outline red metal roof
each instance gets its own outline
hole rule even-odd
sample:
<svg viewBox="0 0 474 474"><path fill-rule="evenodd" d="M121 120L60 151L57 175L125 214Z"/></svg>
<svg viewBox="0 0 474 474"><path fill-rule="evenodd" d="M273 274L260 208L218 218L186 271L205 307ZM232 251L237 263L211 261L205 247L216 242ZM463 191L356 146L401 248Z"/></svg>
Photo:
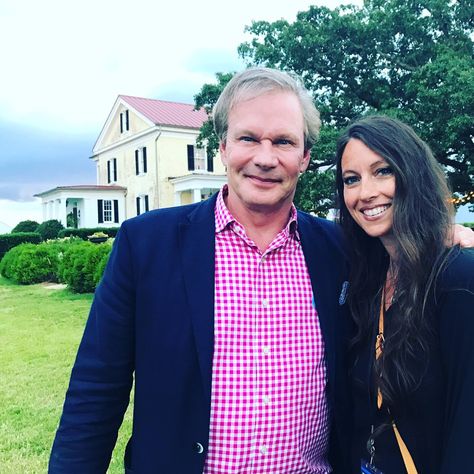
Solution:
<svg viewBox="0 0 474 474"><path fill-rule="evenodd" d="M123 95L118 96L155 124L158 125L166 125L191 128L200 128L207 119L207 115L204 109L194 110L194 105L160 100L143 98Z"/></svg>

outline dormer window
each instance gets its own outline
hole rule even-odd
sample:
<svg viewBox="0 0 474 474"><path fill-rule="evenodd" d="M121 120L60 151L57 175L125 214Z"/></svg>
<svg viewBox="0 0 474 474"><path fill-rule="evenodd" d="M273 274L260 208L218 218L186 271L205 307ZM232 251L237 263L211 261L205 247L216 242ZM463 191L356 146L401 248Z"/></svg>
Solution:
<svg viewBox="0 0 474 474"><path fill-rule="evenodd" d="M124 110L124 111L120 113L120 133L124 133L124 132L129 130L129 110Z"/></svg>

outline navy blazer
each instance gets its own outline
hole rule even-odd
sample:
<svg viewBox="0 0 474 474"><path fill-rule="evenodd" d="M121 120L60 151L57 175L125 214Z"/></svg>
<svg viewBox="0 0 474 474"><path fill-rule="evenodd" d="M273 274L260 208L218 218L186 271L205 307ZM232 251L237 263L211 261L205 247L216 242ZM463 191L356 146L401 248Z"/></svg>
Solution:
<svg viewBox="0 0 474 474"><path fill-rule="evenodd" d="M152 211L124 222L117 237L103 278L97 289L73 369L61 419L52 450L49 467L49 473L106 473L120 425L129 402L130 390L135 379L135 394L132 436L126 448L125 463L127 473L201 474L208 446L213 352L215 205L215 197L198 204ZM309 272L325 345L328 374L327 395L332 412L331 461L337 472L347 472L337 466L349 451L345 433L347 416L345 364L343 354L346 314L339 300L346 274L346 264L338 227L333 223L298 212L298 227Z"/></svg>

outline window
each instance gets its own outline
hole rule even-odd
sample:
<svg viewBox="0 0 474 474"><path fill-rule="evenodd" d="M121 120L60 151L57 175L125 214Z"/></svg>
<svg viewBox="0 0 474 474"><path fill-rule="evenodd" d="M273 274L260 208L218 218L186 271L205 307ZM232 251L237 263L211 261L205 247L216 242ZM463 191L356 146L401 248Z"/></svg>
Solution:
<svg viewBox="0 0 474 474"><path fill-rule="evenodd" d="M148 195L141 195L136 197L136 203L137 215L139 215L145 212L149 212L149 199Z"/></svg>
<svg viewBox="0 0 474 474"><path fill-rule="evenodd" d="M112 158L112 159L107 161L107 182L109 183L118 181L117 180L117 160L116 158Z"/></svg>
<svg viewBox="0 0 474 474"><path fill-rule="evenodd" d="M118 200L106 200L98 199L98 223L112 223L110 222L119 223Z"/></svg>
<svg viewBox="0 0 474 474"><path fill-rule="evenodd" d="M112 222L112 201L110 200L104 200L103 203L103 216L104 222Z"/></svg>
<svg viewBox="0 0 474 474"><path fill-rule="evenodd" d="M120 133L124 133L124 132L129 130L129 112L128 110L124 110L124 111L120 113Z"/></svg>
<svg viewBox="0 0 474 474"><path fill-rule="evenodd" d="M141 148L135 150L135 163L136 175L141 175L147 173L147 150L146 146Z"/></svg>
<svg viewBox="0 0 474 474"><path fill-rule="evenodd" d="M194 145L187 145L188 170L192 171L197 170L209 171L212 172L213 170L213 159L206 156L206 148L199 148Z"/></svg>

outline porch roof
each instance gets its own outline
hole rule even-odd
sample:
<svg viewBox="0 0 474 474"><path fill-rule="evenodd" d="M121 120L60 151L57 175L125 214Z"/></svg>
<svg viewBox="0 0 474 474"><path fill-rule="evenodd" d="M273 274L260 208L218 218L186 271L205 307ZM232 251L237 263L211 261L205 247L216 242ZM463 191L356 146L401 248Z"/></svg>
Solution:
<svg viewBox="0 0 474 474"><path fill-rule="evenodd" d="M105 191L103 192L112 191L125 191L128 189L125 187L114 185L71 185L69 186L59 186L46 191L39 193L33 195L36 197L42 197L54 193L61 191Z"/></svg>

